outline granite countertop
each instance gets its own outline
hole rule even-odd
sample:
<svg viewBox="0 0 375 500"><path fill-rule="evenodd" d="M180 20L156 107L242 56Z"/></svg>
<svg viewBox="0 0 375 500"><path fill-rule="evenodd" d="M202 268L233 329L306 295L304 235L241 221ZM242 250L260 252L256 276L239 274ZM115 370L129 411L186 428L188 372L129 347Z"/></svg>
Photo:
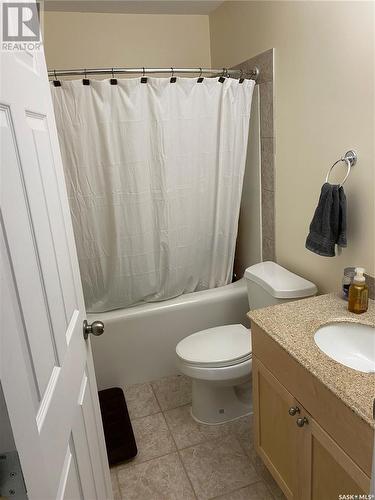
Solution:
<svg viewBox="0 0 375 500"><path fill-rule="evenodd" d="M369 300L369 307L367 312L359 315L347 311L347 303L337 294L328 294L255 310L249 312L249 317L304 367L320 380L327 387L350 408L372 427L375 428L375 423L373 417L373 401L375 397L375 374L358 372L333 360L323 353L314 342L314 334L319 327L325 324L340 321L347 321L375 326L375 304L374 300Z"/></svg>

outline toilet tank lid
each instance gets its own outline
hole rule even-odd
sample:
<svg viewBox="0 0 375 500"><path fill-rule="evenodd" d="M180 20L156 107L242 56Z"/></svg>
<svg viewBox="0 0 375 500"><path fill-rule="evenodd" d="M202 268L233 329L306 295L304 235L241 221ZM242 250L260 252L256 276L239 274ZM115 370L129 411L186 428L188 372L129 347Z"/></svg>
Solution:
<svg viewBox="0 0 375 500"><path fill-rule="evenodd" d="M266 290L270 295L276 298L285 299L300 298L312 296L317 293L317 288L315 284L291 272L274 262L266 261L254 265L247 268L244 274L245 278L256 283Z"/></svg>

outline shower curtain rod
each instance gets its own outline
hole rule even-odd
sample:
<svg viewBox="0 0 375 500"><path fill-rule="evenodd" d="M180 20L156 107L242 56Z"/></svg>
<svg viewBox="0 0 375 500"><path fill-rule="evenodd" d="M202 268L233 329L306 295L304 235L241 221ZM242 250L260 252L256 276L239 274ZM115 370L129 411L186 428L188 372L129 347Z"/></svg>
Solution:
<svg viewBox="0 0 375 500"><path fill-rule="evenodd" d="M57 78L59 76L72 76L103 75L107 74L111 75L120 74L171 74L196 74L199 76L205 74L211 74L217 76L235 76L257 80L259 74L259 70L256 66L249 72L237 69L232 69L224 68L220 69L202 68L122 68L118 67L116 68L101 68L79 69L48 70L48 76Z"/></svg>

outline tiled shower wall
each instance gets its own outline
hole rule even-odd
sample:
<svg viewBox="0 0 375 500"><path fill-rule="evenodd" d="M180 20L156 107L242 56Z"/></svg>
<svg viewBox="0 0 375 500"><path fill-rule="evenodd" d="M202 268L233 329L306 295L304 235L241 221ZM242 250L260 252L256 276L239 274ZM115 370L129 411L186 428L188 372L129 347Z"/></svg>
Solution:
<svg viewBox="0 0 375 500"><path fill-rule="evenodd" d="M274 108L273 104L274 90L274 49L270 49L235 66L234 69L241 69L245 72L248 72L256 66L259 68L260 72L257 82L260 92L260 129L261 151L261 202L262 224L262 261L275 260L275 202L274 137Z"/></svg>

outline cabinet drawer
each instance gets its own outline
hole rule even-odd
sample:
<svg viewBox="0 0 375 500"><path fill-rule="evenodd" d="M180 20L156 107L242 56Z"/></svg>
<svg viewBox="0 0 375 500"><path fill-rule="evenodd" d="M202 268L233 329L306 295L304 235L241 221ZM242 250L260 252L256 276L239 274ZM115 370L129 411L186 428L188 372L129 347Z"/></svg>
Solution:
<svg viewBox="0 0 375 500"><path fill-rule="evenodd" d="M365 473L369 477L371 476L372 450L374 439L374 432L372 428L349 408L312 374L301 365L257 325L252 322L252 349L253 353L287 390L299 401L315 420L352 459Z"/></svg>

